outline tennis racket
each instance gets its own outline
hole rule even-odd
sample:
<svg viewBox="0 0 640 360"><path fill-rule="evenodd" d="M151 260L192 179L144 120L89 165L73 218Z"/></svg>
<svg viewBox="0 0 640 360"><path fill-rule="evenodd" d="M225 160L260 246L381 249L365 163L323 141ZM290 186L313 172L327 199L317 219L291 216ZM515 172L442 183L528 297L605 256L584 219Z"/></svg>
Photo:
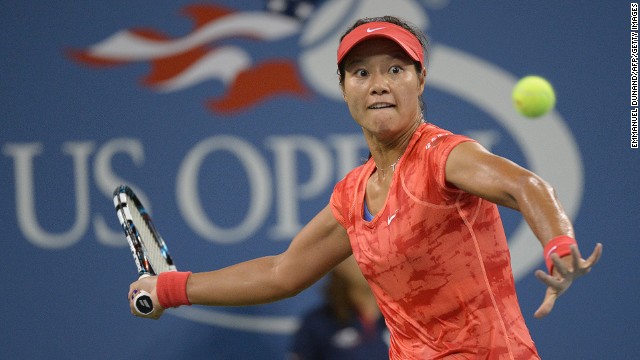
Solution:
<svg viewBox="0 0 640 360"><path fill-rule="evenodd" d="M131 188L125 185L121 185L114 190L113 200L119 222L122 226L137 268L139 278L158 274L168 271L177 271L164 240L154 226L151 218L140 201ZM135 310L144 316L153 312L153 304L149 293L141 290L134 298Z"/></svg>

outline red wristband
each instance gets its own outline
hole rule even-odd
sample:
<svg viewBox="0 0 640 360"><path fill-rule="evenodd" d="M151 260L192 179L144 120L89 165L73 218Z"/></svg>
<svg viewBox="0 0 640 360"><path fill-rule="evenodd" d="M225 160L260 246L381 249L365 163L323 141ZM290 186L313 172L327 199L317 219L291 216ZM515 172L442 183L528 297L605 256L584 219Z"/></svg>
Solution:
<svg viewBox="0 0 640 360"><path fill-rule="evenodd" d="M188 279L192 272L179 272L171 271L169 272L164 272L159 274L157 282L156 289L158 300L161 306L166 309L166 308L177 307L183 305L191 305L191 304L188 298L186 288Z"/></svg>
<svg viewBox="0 0 640 360"><path fill-rule="evenodd" d="M548 242L544 247L544 257L547 268L550 274L552 274L554 264L551 258L551 254L555 253L562 257L572 254L571 253L570 245L577 245L576 240L568 236L564 235L560 235L555 237Z"/></svg>

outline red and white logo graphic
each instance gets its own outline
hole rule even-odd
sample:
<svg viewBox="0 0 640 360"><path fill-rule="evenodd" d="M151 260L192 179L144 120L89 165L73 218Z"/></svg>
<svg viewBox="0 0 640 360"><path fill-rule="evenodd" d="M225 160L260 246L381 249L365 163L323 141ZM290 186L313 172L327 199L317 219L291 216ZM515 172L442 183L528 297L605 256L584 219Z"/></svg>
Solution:
<svg viewBox="0 0 640 360"><path fill-rule="evenodd" d="M171 38L154 29L138 29L122 30L83 50L70 50L69 55L78 62L95 67L107 67L138 62L149 62L151 67L149 74L142 79L142 84L158 92L174 92L188 88L205 81L214 79L222 82L226 89L222 97L207 100L207 107L217 113L229 113L249 107L269 97L281 94L304 96L309 92L299 77L296 62L288 58L278 58L256 63L247 50L235 45L215 45L227 39L242 38L266 42L280 40L298 33L301 25L298 20L287 16L259 11L255 12L237 12L214 5L192 5L184 8L182 12L192 19L195 25L191 32L182 37Z"/></svg>

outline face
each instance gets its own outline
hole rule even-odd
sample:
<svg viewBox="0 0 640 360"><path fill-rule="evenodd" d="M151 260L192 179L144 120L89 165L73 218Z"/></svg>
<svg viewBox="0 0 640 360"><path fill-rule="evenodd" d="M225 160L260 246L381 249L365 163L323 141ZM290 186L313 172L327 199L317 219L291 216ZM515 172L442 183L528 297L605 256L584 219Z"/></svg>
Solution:
<svg viewBox="0 0 640 360"><path fill-rule="evenodd" d="M343 95L352 116L365 132L379 137L392 136L402 130L413 126L420 115L419 97L424 90L425 76L417 73L412 59L394 41L382 38L376 38L364 41L353 48L345 59L345 75L343 85Z"/></svg>

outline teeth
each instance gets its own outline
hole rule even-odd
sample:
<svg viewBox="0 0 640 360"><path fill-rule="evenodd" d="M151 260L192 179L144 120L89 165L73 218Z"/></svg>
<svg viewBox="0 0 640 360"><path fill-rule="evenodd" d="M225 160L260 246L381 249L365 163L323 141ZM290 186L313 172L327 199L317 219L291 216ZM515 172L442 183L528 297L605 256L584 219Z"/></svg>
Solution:
<svg viewBox="0 0 640 360"><path fill-rule="evenodd" d="M368 107L371 109L378 109L390 107L393 106L390 104L375 104Z"/></svg>

